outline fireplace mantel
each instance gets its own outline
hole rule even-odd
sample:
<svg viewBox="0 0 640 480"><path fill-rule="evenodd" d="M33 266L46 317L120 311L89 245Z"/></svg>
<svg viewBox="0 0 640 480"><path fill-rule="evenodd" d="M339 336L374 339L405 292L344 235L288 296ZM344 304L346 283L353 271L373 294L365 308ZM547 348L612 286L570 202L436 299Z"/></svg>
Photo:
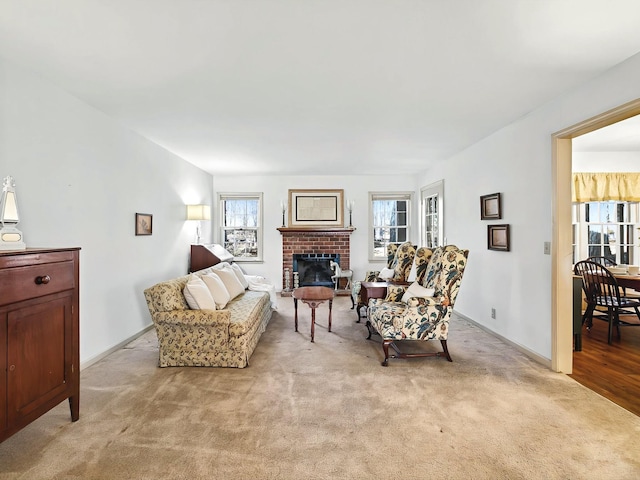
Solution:
<svg viewBox="0 0 640 480"><path fill-rule="evenodd" d="M346 232L351 233L357 229L354 227L280 227L276 229L281 232L292 233L303 233L307 232L311 233L318 232Z"/></svg>

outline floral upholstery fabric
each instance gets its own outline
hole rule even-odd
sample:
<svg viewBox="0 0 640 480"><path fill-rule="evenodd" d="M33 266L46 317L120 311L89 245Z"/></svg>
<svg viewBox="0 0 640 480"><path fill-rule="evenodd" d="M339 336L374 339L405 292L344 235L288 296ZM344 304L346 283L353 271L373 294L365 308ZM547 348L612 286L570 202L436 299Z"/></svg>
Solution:
<svg viewBox="0 0 640 480"><path fill-rule="evenodd" d="M416 250L414 261L416 268L416 281L421 285L423 284L424 278L426 274L427 267L433 255L433 251L425 247L421 247Z"/></svg>
<svg viewBox="0 0 640 480"><path fill-rule="evenodd" d="M374 329L380 334L383 339L403 340L407 339L424 340L438 339L447 340L449 323L460 287L461 281L467 262L468 250L462 250L454 245L436 248L427 264L421 284L424 288L434 288L434 296L427 298L411 298L406 304L397 299L402 297L404 290L400 294L400 289L389 294L396 301L387 301L383 299L372 299L369 303L369 320Z"/></svg>
<svg viewBox="0 0 640 480"><path fill-rule="evenodd" d="M391 243L387 245L387 259L386 268L394 270L393 281L403 281L409 274L414 256L411 256L411 261L409 261L408 270L406 264L410 251L409 247L401 248L404 245L410 245L415 255L415 248L408 242L403 245ZM386 281L378 277L381 271L366 271L365 278L361 281L355 281L352 284L352 290L351 294L353 303L356 305L360 304L361 298L359 294L361 289L361 282L367 282ZM402 255L402 260L399 261L398 255ZM406 276L402 277L401 276L406 270ZM399 254L399 249L402 252Z"/></svg>
<svg viewBox="0 0 640 480"><path fill-rule="evenodd" d="M157 333L159 348L159 363L160 367L175 366L193 366L246 367L262 333L264 332L272 314L270 301L268 292L246 291L228 303L224 310L190 310L182 293L189 277L188 275L160 283L143 291ZM194 273L200 275L209 272L211 268Z"/></svg>

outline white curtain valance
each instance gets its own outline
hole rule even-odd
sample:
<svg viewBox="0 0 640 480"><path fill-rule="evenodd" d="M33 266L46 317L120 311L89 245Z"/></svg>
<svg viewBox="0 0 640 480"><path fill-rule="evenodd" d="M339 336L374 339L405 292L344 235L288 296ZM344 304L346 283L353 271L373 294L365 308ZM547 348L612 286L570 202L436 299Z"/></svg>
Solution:
<svg viewBox="0 0 640 480"><path fill-rule="evenodd" d="M611 173L573 173L572 197L572 201L580 203L595 201L626 201L635 202L640 201L640 173L633 172L629 173Z"/></svg>

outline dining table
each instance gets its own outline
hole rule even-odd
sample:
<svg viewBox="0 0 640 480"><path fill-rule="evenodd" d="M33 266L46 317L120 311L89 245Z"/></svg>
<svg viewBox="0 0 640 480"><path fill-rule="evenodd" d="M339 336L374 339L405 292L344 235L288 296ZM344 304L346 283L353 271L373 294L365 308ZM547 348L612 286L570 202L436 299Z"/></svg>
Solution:
<svg viewBox="0 0 640 480"><path fill-rule="evenodd" d="M625 288L629 288L640 291L640 274L634 275L626 273L628 274L613 274L619 286Z"/></svg>

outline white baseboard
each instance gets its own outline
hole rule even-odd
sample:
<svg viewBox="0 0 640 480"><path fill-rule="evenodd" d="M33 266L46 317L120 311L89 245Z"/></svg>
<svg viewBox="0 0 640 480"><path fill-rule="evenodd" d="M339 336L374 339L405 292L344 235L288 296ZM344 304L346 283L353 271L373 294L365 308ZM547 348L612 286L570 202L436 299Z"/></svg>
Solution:
<svg viewBox="0 0 640 480"><path fill-rule="evenodd" d="M80 363L80 371L96 363L107 356L116 351L122 348L127 344L144 334L154 327L152 323L137 333L131 336L126 339L103 352L85 361Z"/></svg>
<svg viewBox="0 0 640 480"><path fill-rule="evenodd" d="M551 369L551 360L546 358L531 350L499 334L485 326L462 314L454 310L454 314L473 324L484 331L496 337L515 348L535 361L550 369Z"/></svg>

